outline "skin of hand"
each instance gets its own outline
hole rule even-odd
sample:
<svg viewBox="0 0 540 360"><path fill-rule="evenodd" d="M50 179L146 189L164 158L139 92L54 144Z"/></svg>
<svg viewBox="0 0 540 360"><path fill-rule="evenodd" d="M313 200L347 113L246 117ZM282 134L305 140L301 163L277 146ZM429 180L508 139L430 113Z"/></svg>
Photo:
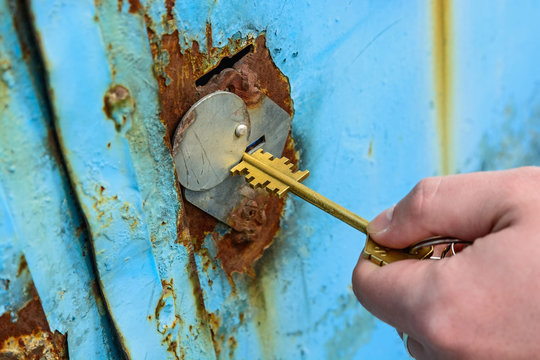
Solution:
<svg viewBox="0 0 540 360"><path fill-rule="evenodd" d="M448 236L475 242L454 256L440 260L404 260L380 267L361 257L353 272L353 289L358 299L366 309L401 332L409 333L408 350L417 359L532 359L540 356L540 167L526 167L511 170L465 174L423 179L394 207L385 210L370 223L368 231L376 243L393 248L404 248L421 240L436 235Z"/></svg>

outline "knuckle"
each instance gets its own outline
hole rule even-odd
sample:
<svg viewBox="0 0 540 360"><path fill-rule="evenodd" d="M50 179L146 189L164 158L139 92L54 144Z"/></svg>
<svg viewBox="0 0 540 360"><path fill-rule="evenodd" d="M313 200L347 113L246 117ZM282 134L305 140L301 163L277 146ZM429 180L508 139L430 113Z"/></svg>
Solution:
<svg viewBox="0 0 540 360"><path fill-rule="evenodd" d="M409 210L414 217L423 217L429 213L432 206L434 200L437 196L442 179L442 177L429 177L421 180L414 188L412 192L412 196Z"/></svg>
<svg viewBox="0 0 540 360"><path fill-rule="evenodd" d="M503 178L500 188L506 199L512 204L517 204L526 203L532 201L537 201L536 194L538 194L537 190L540 184L540 167L530 166L529 166L511 170L506 172L506 177Z"/></svg>

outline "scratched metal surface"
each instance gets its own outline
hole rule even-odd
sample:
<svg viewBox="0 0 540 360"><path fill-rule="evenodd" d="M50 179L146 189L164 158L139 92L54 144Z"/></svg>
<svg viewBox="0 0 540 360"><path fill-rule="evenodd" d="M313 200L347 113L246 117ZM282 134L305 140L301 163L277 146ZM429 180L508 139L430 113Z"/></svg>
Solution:
<svg viewBox="0 0 540 360"><path fill-rule="evenodd" d="M21 308L30 298L26 288L34 282L51 328L67 335L70 358L116 358L123 349L131 358L335 359L408 358L394 330L375 319L357 304L350 286L350 274L364 243L363 235L309 205L291 197L287 202L278 237L255 265L255 277L233 273L234 288L222 270L210 235L191 263L189 246L164 127L161 123L157 76L170 61L165 55L154 66L146 27L155 34L153 46L159 46L162 36L179 30L180 50L187 50L195 39L205 52L209 24L212 30L212 45L218 49L234 38L240 45L264 32L275 64L289 78L294 105L293 136L300 154L300 167L312 171L305 184L369 219L401 198L420 178L441 173L494 169L539 163L538 133L540 129L540 43L535 15L540 9L538 2L484 1L355 1L218 1L77 1L57 0L29 3L47 78L48 92L32 81L33 67L25 63L6 1L0 1L0 234L0 314ZM63 157L58 161L47 139L49 131L56 131ZM17 274L21 255L25 256L30 271ZM97 278L103 295L89 291ZM103 299L112 324L105 320L100 303ZM198 303L197 289L199 282L205 307ZM63 160L69 174L70 185L59 161ZM49 120L48 99L54 120Z"/></svg>

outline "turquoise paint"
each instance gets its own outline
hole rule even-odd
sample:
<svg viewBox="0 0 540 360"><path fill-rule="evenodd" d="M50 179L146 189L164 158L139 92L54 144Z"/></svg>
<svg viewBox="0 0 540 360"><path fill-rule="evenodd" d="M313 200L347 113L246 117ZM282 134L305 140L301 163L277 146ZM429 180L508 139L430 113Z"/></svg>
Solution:
<svg viewBox="0 0 540 360"><path fill-rule="evenodd" d="M27 268L20 273L21 261L24 261L24 254L18 241L13 222L10 214L3 189L0 186L0 314L9 313L12 321L16 321L17 317L17 313L27 302L31 300L31 292L33 284L31 276Z"/></svg>
<svg viewBox="0 0 540 360"><path fill-rule="evenodd" d="M86 342L69 348L75 359L83 352L107 354L112 339L100 314L80 320L83 309L72 304L74 291L95 278L87 258L82 257L87 232L78 238L73 234L82 221L73 200L77 197L96 251L96 266L106 303L121 342L133 358L171 358L166 348L177 340L172 350L189 358L214 358L213 344L202 316L197 312L188 250L177 239L177 222L183 209L174 187L173 163L164 141L156 82L142 14L128 14L129 2L104 1L100 3L57 1L31 4L45 62L56 129L76 195L69 196L66 178L51 157L43 159L45 129L50 129L41 106L22 65L20 50L1 52L19 71L3 65L0 103L10 107L0 118L9 125L0 136L1 161L0 210L4 215L0 225L0 258L8 262L0 270L0 276L13 278L18 256L26 255L31 272L16 280L12 292L0 291L0 305L5 311L18 308L25 302L24 287L34 280L52 328L72 334L96 323L99 329ZM265 32L273 59L290 81L295 111L293 131L301 157L300 167L312 171L305 184L369 219L401 198L421 178L437 174L439 153L436 130L430 2L337 2L175 1L173 20L166 23L164 2L149 0L142 5L158 38L179 29L181 47L186 50L195 39L206 50L206 23L212 24L214 48L222 46L232 38L249 38ZM252 359L408 358L395 331L372 317L356 302L350 287L350 274L363 245L365 236L292 196L287 202L279 236L255 266L256 278L235 274L233 288L221 269L212 237L205 238L205 252L195 256L205 309L218 322L214 338L219 358ZM452 3L454 36L454 149L458 171L500 168L539 163L540 74L536 69L540 55L540 42L536 38L538 3L499 1L477 2L456 1ZM116 84L128 89L131 97L113 111L113 121L103 111L105 93ZM11 23L2 21L0 46L17 47ZM27 187L40 189L39 194L56 194L47 202L29 198ZM84 303L96 314L100 301L88 296ZM68 300L54 298L60 284L64 284ZM43 218L45 213L50 222L27 225L29 217ZM37 232L45 234L39 244L28 239ZM22 132L35 141L17 143ZM54 268L72 268L73 272L50 272ZM64 231L60 241L56 235L51 228ZM65 249L62 256L49 255L58 249ZM25 127L10 125L24 119ZM5 7L0 19L8 18ZM66 321L68 313L77 321ZM159 320L154 317L159 303ZM216 231L228 231L223 224Z"/></svg>
<svg viewBox="0 0 540 360"><path fill-rule="evenodd" d="M479 170L494 170L526 165L540 165L540 72L537 67L540 60L540 42L535 34L540 33L540 25L537 20L539 5L536 1L521 1L517 7L515 2L499 0L494 2L486 1L472 2L457 0L453 6L456 32L455 37L456 61L455 72L456 151L458 156L459 171L464 172Z"/></svg>
<svg viewBox="0 0 540 360"><path fill-rule="evenodd" d="M95 280L86 244L87 236L82 220L69 188L68 180L58 162L57 150L50 138L52 130L48 117L35 88L15 32L7 1L0 1L0 99L0 209L0 256L2 263L0 272L4 282L10 280L9 287L2 286L0 290L1 312L10 311L14 314L31 298L30 292L33 283L38 293L51 330L68 334L69 357L76 359L91 357L107 359L118 357L108 320L103 307L93 290ZM27 261L29 271L18 272L22 255Z"/></svg>
<svg viewBox="0 0 540 360"><path fill-rule="evenodd" d="M157 83L153 71L153 62L142 14L132 14L128 12L129 4L125 3L121 11L117 10L118 4L114 2L103 2L97 9L99 24L104 43L108 48L106 53L113 84L121 84L129 90L135 106L131 119L131 128L125 135L128 143L143 204L143 209L160 278L171 286L172 291L164 294L165 305L158 319L153 319L152 323L163 336L172 336L168 342L178 356L183 356L187 359L202 358L209 359L215 354L208 327L202 323L201 315L197 311L196 299L194 295L194 283L189 279L193 270L190 265L188 250L182 243L185 239L179 238L177 227L181 214L181 206L175 186L175 177L173 161L165 141L165 128L161 122Z"/></svg>
<svg viewBox="0 0 540 360"><path fill-rule="evenodd" d="M212 25L213 47L223 46L230 37L250 37L266 31L267 44L278 66L290 80L295 110L293 133L301 153L301 166L312 171L306 184L364 216L370 217L394 202L422 177L436 174L437 168L434 112L430 104L433 100L433 87L430 69L431 65L429 29L430 8L422 4L378 4L374 2L345 3L341 6L318 3L284 2L197 2L177 1L174 8L175 24L180 31L182 48L188 48L194 39L205 49L206 22ZM321 212L295 199L289 199L280 235L256 266L257 279L241 275L234 275L236 287L232 289L215 258L215 249L212 238L205 239L209 255L197 258L207 311L221 319L218 335L222 357L251 358L330 358L338 355L344 358L403 353L400 347L390 352L386 346L371 346L370 342L380 343L383 339L370 337L375 321L354 300L350 286L350 274L363 245L363 235ZM164 8L157 10L156 0L146 5L154 11L153 24L159 23ZM228 338L233 335L238 345L231 347ZM369 189L370 197L354 189ZM238 322L237 313L243 313L244 321ZM350 332L357 333L357 338L345 336ZM374 154L368 154L371 142Z"/></svg>
<svg viewBox="0 0 540 360"><path fill-rule="evenodd" d="M106 54L106 44L100 31L98 15L92 1L69 2L60 0L46 3L36 2L31 4L36 27L47 72L52 105L55 115L55 124L72 182L89 227L99 280L110 315L118 332L119 338L124 350L132 358L165 358L174 356L168 350L167 334L160 334L155 323L156 309L162 295L163 289L154 257L141 194L126 135L134 125L133 110L136 105L129 99L118 107L116 115L122 114L126 116L125 123L120 126L104 114L104 98L114 84Z"/></svg>

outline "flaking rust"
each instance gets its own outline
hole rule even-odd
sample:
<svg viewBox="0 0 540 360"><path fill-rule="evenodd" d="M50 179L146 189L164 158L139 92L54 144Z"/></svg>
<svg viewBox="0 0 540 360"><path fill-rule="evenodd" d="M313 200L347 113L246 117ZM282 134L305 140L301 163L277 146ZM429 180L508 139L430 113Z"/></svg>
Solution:
<svg viewBox="0 0 540 360"><path fill-rule="evenodd" d="M0 359L31 359L56 360L68 358L66 336L57 332L52 332L49 327L37 293L32 286L32 299L23 307L17 313L17 318L14 322L9 312L3 314L0 318Z"/></svg>
<svg viewBox="0 0 540 360"><path fill-rule="evenodd" d="M207 24L206 39L206 52L201 51L199 44L194 40L190 47L183 50L177 30L171 31L158 38L147 16L147 27L157 75L162 109L161 117L166 129L166 141L170 144L172 136L181 118L194 103L204 96L218 90L230 91L241 97L249 107L258 105L263 93L292 116L293 108L288 80L275 65L266 46L266 39L264 33L255 38L249 37L232 40L225 46L218 48L213 47L211 24ZM247 273L254 276L253 264L271 244L279 229L280 220L285 201L268 194L263 190L257 190L243 200L231 214L231 221L237 226L222 237L215 230L218 221L184 200L186 221L193 243L195 251L204 251L202 244L206 235L211 234L218 248L217 256L230 280L232 272ZM199 79L217 66L223 58L230 57L244 49L248 53L232 65L212 77L204 84L196 84ZM293 163L297 161L294 142L289 135L284 153ZM166 22L172 19L172 13L168 12L164 19Z"/></svg>

